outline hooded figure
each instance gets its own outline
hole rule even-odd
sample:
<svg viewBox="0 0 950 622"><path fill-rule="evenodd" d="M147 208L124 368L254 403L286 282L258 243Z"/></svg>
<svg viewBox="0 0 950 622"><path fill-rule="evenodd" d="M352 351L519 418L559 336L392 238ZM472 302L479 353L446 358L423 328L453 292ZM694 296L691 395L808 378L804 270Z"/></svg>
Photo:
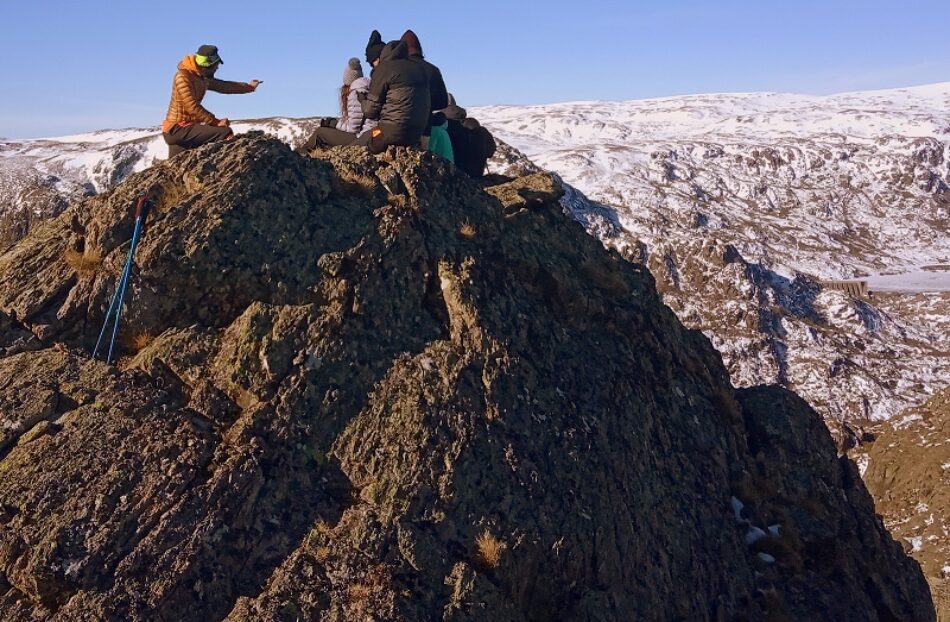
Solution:
<svg viewBox="0 0 950 622"><path fill-rule="evenodd" d="M448 96L446 88L441 72L438 67L425 60L421 43L417 35L411 30L407 30L402 36L401 40L407 44L409 58L424 67L428 80L431 100L430 111L440 110L448 106Z"/></svg>
<svg viewBox="0 0 950 622"><path fill-rule="evenodd" d="M410 60L419 64L425 71L429 82L430 98L430 112L435 112L448 106L448 95L440 69L424 59L421 42L416 34L411 30L407 30L400 40L407 44ZM452 145L445 123L445 119L442 115L434 114L429 119L421 144L424 149L431 151L449 161L454 163L454 157Z"/></svg>
<svg viewBox="0 0 950 622"><path fill-rule="evenodd" d="M427 74L421 66L408 58L407 46L402 41L392 41L381 50L378 63L373 72L368 93L359 97L364 115L367 119L378 121L378 127L362 136L357 143L369 146L374 153L379 153L391 145L417 146L426 128L430 113L430 99Z"/></svg>
<svg viewBox="0 0 950 622"><path fill-rule="evenodd" d="M219 119L200 104L208 90L226 94L238 94L254 92L261 81L253 80L248 83L219 80L213 76L222 63L216 45L202 45L195 54L185 56L178 65L173 81L172 93L166 117L162 125L163 137L169 146L169 157L188 149L218 140L229 138L233 135L227 119Z"/></svg>
<svg viewBox="0 0 950 622"><path fill-rule="evenodd" d="M448 121L448 133L452 142L455 163L458 168L475 178L483 177L488 159L494 155L497 147L492 134L475 119L469 117L462 121L452 120Z"/></svg>

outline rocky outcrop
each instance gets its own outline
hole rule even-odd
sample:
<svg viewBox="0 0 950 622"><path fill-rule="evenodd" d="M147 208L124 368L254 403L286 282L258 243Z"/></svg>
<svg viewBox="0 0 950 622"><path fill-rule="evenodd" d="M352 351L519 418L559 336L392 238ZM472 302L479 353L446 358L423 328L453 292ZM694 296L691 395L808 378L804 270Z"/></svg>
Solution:
<svg viewBox="0 0 950 622"><path fill-rule="evenodd" d="M168 148L158 127L150 128L105 129L86 134L46 139L7 140L0 137L0 253L22 238L38 223L58 215L70 204L82 198L110 190L133 173L141 171L166 158ZM232 128L239 133L250 131L264 131L287 142L300 143L308 137L319 124L320 118L265 118L235 121Z"/></svg>
<svg viewBox="0 0 950 622"><path fill-rule="evenodd" d="M540 173L485 190L430 154L394 149L376 159L359 149L332 149L318 159L301 158L280 141L250 134L161 163L44 223L0 258L0 430L0 610L4 619L215 620L934 620L924 576L877 519L853 463L838 456L821 419L797 397L777 387L733 391L720 358L700 332L685 329L660 299L648 270L605 248L562 212L559 183ZM133 199L151 186L160 190L154 216L138 250L123 317L124 351L116 367L88 357L128 247Z"/></svg>
<svg viewBox="0 0 950 622"><path fill-rule="evenodd" d="M702 329L722 355L732 380L738 387L761 383L765 379L794 389L822 414L830 427L866 425L869 420L879 421L902 411L908 403L924 402L936 384L950 378L950 359L946 355L950 325L950 294L875 294L869 299L834 290L806 275L784 276L763 264L750 261L733 245L698 232L692 240L633 249L625 255L641 259L655 276L664 301L688 327Z"/></svg>
<svg viewBox="0 0 950 622"><path fill-rule="evenodd" d="M71 199L78 200L83 194L82 189L72 184L65 184L55 175L43 175L26 166L17 166L16 162L4 162L0 159L0 252L6 250L16 241L25 236L34 225L42 221L56 216L65 210Z"/></svg>
<svg viewBox="0 0 950 622"><path fill-rule="evenodd" d="M930 582L940 622L950 622L950 507L950 387L923 405L908 411L894 422L882 425L859 435L858 444L849 452L864 469L865 480L886 525L918 562Z"/></svg>
<svg viewBox="0 0 950 622"><path fill-rule="evenodd" d="M567 179L562 203L590 234L650 267L661 286L665 302L689 328L701 329L721 352L736 386L779 383L801 395L832 425L886 419L928 399L950 381L950 359L942 354L950 347L950 294L884 295L855 299L826 290L797 299L787 286L800 273L810 281L857 277L938 263L946 257L949 194L945 175L950 157L943 132L921 138L920 131L943 119L945 104L933 105L928 94L893 91L814 99L768 95L710 95L624 103L584 103L471 111L495 133L499 148L489 164L490 172L510 178L541 172L539 167L501 137L525 148L537 163ZM82 136L0 142L0 252L80 196L98 193L165 158L167 148L157 128L96 131ZM262 130L294 146L304 142L320 119L269 118L235 121L235 131ZM859 127L826 126L830 117ZM812 306L811 318L802 318L797 307Z"/></svg>

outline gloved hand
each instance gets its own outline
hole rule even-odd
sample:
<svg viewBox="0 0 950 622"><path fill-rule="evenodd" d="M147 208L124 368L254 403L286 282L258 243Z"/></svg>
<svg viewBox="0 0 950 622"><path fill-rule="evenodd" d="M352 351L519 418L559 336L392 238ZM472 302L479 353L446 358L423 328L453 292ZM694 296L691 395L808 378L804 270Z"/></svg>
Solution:
<svg viewBox="0 0 950 622"><path fill-rule="evenodd" d="M338 119L333 117L325 117L320 120L320 127L336 127L338 123Z"/></svg>
<svg viewBox="0 0 950 622"><path fill-rule="evenodd" d="M357 100L361 102L366 99L368 95L368 91L360 90L356 93Z"/></svg>

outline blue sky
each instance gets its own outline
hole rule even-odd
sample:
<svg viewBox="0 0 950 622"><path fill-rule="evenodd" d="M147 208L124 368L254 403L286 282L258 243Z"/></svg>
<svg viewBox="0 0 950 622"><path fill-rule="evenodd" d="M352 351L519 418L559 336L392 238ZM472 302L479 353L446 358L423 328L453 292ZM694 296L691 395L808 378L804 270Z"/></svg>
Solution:
<svg viewBox="0 0 950 622"><path fill-rule="evenodd" d="M418 33L428 58L441 67L447 83L461 105L522 104L591 99L628 99L705 92L774 90L817 94L950 81L950 39L947 35L947 3L930 0L754 0L550 1L482 0L478 2L403 1L321 2L316 1L222 2L17 1L5 0L1 11L4 37L0 37L0 136L21 138L59 135L103 128L158 125L163 119L177 62L204 42L218 45L225 63L218 77L244 81L256 78L265 81L256 94L236 96L209 94L204 103L220 117L305 116L336 113L335 94L347 58L362 55L369 32L377 27L386 39L397 38L409 26Z"/></svg>

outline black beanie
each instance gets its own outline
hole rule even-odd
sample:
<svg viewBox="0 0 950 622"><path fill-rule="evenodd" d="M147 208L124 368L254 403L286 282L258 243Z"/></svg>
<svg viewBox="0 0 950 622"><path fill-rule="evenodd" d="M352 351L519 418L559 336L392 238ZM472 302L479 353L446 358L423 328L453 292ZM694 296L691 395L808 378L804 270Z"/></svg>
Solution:
<svg viewBox="0 0 950 622"><path fill-rule="evenodd" d="M380 33L375 29L371 34L369 41L366 47L366 61L371 64L379 58L382 51L385 46Z"/></svg>

